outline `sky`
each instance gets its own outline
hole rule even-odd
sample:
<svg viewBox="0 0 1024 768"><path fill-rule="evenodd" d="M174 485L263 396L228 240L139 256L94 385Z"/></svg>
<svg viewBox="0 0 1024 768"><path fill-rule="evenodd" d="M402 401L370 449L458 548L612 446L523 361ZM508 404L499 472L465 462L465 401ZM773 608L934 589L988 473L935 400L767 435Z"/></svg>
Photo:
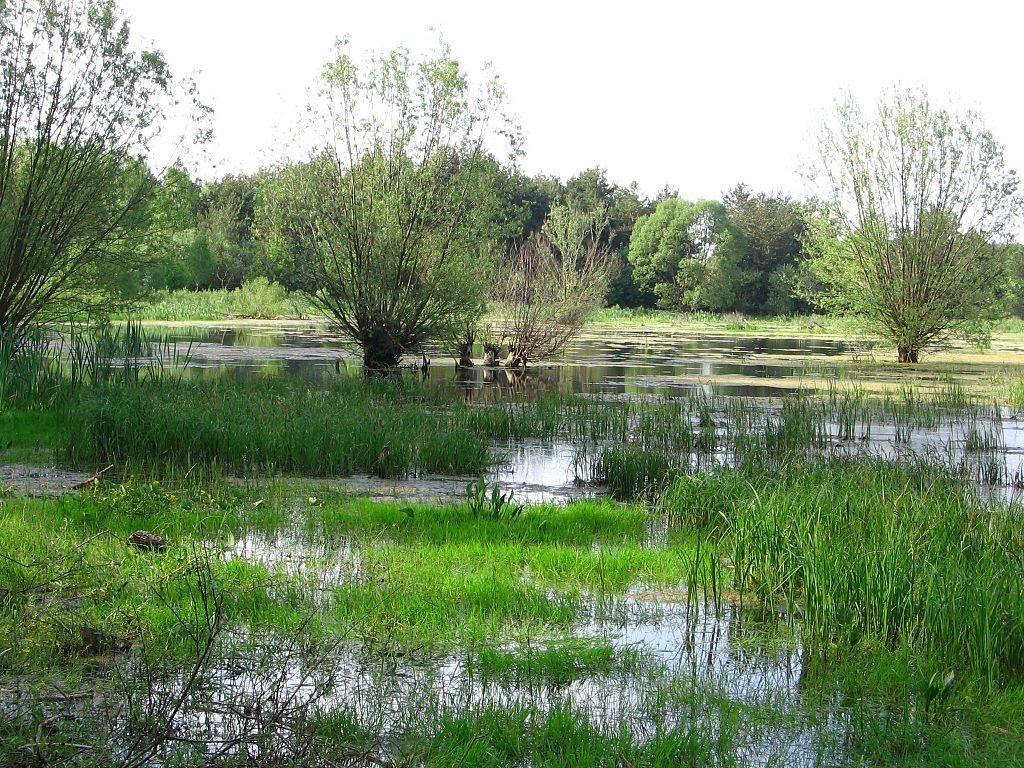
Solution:
<svg viewBox="0 0 1024 768"><path fill-rule="evenodd" d="M321 67L330 58L335 40L347 36L356 50L428 49L441 34L470 71L489 61L505 83L508 100L526 138L521 170L568 178L583 169L601 165L616 184L635 182L648 197L667 185L689 199L716 198L740 181L755 189L800 195L803 185L800 169L810 157L815 129L843 89L869 103L891 85L922 86L934 97L979 110L1017 170L1024 170L1024 101L1021 97L1020 37L1024 24L1024 2L985 0L962 2L902 0L763 0L647 2L620 0L615 3L520 0L514 2L294 0L286 2L216 0L120 0L137 36L161 49L174 70L196 77L203 100L214 108L214 137L199 172L206 178L230 172L250 172L277 160Z"/></svg>

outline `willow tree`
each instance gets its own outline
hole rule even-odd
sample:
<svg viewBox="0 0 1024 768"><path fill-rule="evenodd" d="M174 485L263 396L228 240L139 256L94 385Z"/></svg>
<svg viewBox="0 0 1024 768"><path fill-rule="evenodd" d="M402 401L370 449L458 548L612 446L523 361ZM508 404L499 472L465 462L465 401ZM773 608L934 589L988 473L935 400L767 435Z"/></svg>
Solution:
<svg viewBox="0 0 1024 768"><path fill-rule="evenodd" d="M579 332L593 310L600 306L614 272L615 265L609 247L601 241L609 220L603 208L588 212L564 204L552 207L540 231L513 247L508 256L496 269L493 294L497 309L505 318L503 339L508 346L507 366L524 368L529 360L549 359L561 353L565 347Z"/></svg>
<svg viewBox="0 0 1024 768"><path fill-rule="evenodd" d="M112 0L12 0L0 3L0 333L18 342L32 325L110 311L117 302L126 269L131 269L146 250L152 198L159 182L147 164L149 146L179 101L191 94L175 86L165 63L157 51L133 49L127 22L121 19Z"/></svg>
<svg viewBox="0 0 1024 768"><path fill-rule="evenodd" d="M482 313L485 287L478 256L489 233L496 201L489 185L489 153L513 153L515 140L501 111L503 93L495 79L474 87L446 47L421 57L400 49L358 63L341 44L336 59L326 66L310 108L312 149L308 160L280 169L267 192L269 224L273 246L293 261L303 290L362 350L365 373L396 369L403 355L418 352L427 341L450 339Z"/></svg>
<svg viewBox="0 0 1024 768"><path fill-rule="evenodd" d="M959 113L935 106L921 91L893 91L869 114L851 100L839 104L834 119L822 128L817 162L811 176L825 205L822 217L810 228L808 240L816 254L813 270L826 286L822 303L833 309L850 312L862 318L870 330L894 345L900 362L916 363L923 349L957 338L983 341L1000 309L996 294L1001 284L1000 246L1009 241L1021 210L1018 177L1005 163L1002 149L975 111Z"/></svg>

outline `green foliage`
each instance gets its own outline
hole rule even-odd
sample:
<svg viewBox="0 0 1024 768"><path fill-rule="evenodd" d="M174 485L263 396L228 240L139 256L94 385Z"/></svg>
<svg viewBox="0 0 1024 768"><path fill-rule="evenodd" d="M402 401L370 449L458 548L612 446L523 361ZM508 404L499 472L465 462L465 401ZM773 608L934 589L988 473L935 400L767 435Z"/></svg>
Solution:
<svg viewBox="0 0 1024 768"><path fill-rule="evenodd" d="M18 0L0 4L0 111L7 116L0 130L0 293L0 331L24 336L32 325L106 314L131 297L138 284L133 270L150 255L150 243L169 223L153 212L158 183L147 167L148 144L172 113L194 99L191 93L180 94L159 52L134 49L128 27L111 0L41 2Z"/></svg>
<svg viewBox="0 0 1024 768"><path fill-rule="evenodd" d="M724 205L713 201L688 202L677 198L668 198L660 202L653 213L637 220L630 242L628 257L633 267L633 280L638 287L656 296L659 307L667 309L700 309L719 310L732 308L736 296L744 287L745 277L742 271L743 234L731 221Z"/></svg>
<svg viewBox="0 0 1024 768"><path fill-rule="evenodd" d="M500 519L520 516L526 507L513 503L514 491L502 492L497 484L493 484L488 495L488 484L482 477L466 485L466 493L467 503L471 513L475 517L486 517L492 519Z"/></svg>
<svg viewBox="0 0 1024 768"><path fill-rule="evenodd" d="M788 197L753 193L743 185L739 185L727 194L724 201L731 220L743 235L742 271L744 276L743 290L731 308L762 314L790 314L796 311L806 311L808 305L799 299L797 289L798 272L805 257L802 241L806 227L803 208Z"/></svg>
<svg viewBox="0 0 1024 768"><path fill-rule="evenodd" d="M146 321L187 321L220 320L230 318L274 319L307 317L315 313L315 309L304 296L287 292L284 287L263 277L248 278L239 288L228 290L211 289L198 291L186 289L153 292L147 301L132 310L130 317Z"/></svg>
<svg viewBox="0 0 1024 768"><path fill-rule="evenodd" d="M812 272L824 288L823 305L854 312L874 332L897 347L900 362L917 362L922 350L956 337L982 342L1003 309L997 299L1004 277L999 245L1008 241L1024 204L1015 172L1007 167L1002 149L974 112L958 114L933 105L923 92L893 91L870 115L852 100L839 104L834 121L822 129L819 162L813 176L825 205L821 216L806 234L816 257Z"/></svg>
<svg viewBox="0 0 1024 768"><path fill-rule="evenodd" d="M343 380L324 393L299 382L271 380L247 383L221 381L211 384L177 384L134 389L110 388L84 394L71 416L75 437L67 451L80 459L188 466L195 462L211 463L232 471L272 470L326 476L363 472L385 477L403 477L415 472L473 473L485 470L492 460L485 439L450 415L428 410L397 381L368 388L353 380ZM269 409L275 414L273 419L266 418Z"/></svg>
<svg viewBox="0 0 1024 768"><path fill-rule="evenodd" d="M324 71L319 96L312 104L313 130L319 132L318 144L308 161L288 166L275 175L269 187L267 226L277 250L294 260L303 291L362 349L366 373L395 369L404 354L417 352L426 341L453 338L483 313L484 283L479 258L487 247L495 216L490 159L484 153L484 139L509 139L509 127L501 118L502 91L494 80L475 90L447 48L419 58L399 49L360 65L342 48Z"/></svg>
<svg viewBox="0 0 1024 768"><path fill-rule="evenodd" d="M154 236L148 244L151 257L147 260L148 286L159 291L216 289L225 290L239 288L244 282L256 279L295 280L285 266L272 261L262 240L257 235L255 224L262 187L268 176L264 173L253 176L228 176L201 186L180 169L172 166L165 176L156 194L154 204L155 213Z"/></svg>
<svg viewBox="0 0 1024 768"><path fill-rule="evenodd" d="M800 613L804 641L813 652L825 654L832 648L874 647L906 648L936 661L944 672L969 673L991 686L1024 675L1024 596L1020 577L1021 509L980 499L951 477L922 469L877 461L836 460L813 463L790 463L770 474L733 470L679 480L667 494L666 508L686 519L704 520L719 530L730 551L737 588L770 606L781 600Z"/></svg>

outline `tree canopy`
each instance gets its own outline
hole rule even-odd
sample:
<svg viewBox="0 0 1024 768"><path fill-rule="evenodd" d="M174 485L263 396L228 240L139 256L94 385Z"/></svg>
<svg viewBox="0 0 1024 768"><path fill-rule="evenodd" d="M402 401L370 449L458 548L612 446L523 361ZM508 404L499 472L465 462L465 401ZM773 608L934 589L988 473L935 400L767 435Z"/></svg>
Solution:
<svg viewBox="0 0 1024 768"><path fill-rule="evenodd" d="M629 246L628 257L633 269L633 278L637 287L655 296L659 307L677 310L718 310L731 308L734 298L744 281L741 266L743 235L730 218L726 208L721 202L707 201L689 202L672 196L661 201L650 215L640 217L635 224Z"/></svg>
<svg viewBox="0 0 1024 768"><path fill-rule="evenodd" d="M865 111L853 99L839 103L833 120L822 128L813 177L824 203L820 218L808 232L816 253L815 272L825 286L824 306L858 314L872 331L894 344L901 362L916 362L923 349L955 337L981 340L1003 307L996 299L1005 263L999 247L1010 240L1022 206L1018 178L1005 162L1003 150L975 112L956 112L935 105L922 92L897 89L881 100L873 111Z"/></svg>
<svg viewBox="0 0 1024 768"><path fill-rule="evenodd" d="M318 96L310 106L316 146L308 160L288 166L277 173L268 191L269 229L295 261L301 288L362 350L365 372L393 370L405 354L417 352L427 340L453 338L482 311L484 283L478 261L488 248L497 214L488 149L505 143L507 157L515 150L511 124L501 116L503 93L493 78L475 89L446 46L420 57L401 48L358 63L342 43L335 59L324 68Z"/></svg>
<svg viewBox="0 0 1024 768"><path fill-rule="evenodd" d="M123 295L125 271L136 268L152 249L151 212L158 181L147 165L151 140L157 135L181 95L162 56L154 50L135 50L127 26L111 0L16 0L0 4L0 332L19 338L31 325L108 312Z"/></svg>

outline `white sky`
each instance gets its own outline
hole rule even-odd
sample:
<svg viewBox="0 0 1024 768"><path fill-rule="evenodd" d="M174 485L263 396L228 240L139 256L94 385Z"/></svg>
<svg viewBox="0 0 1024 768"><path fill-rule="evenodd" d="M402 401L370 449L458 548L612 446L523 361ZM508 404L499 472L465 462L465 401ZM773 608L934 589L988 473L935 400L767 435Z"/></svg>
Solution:
<svg viewBox="0 0 1024 768"><path fill-rule="evenodd" d="M175 72L196 74L203 99L214 108L214 139L204 176L256 169L282 155L281 146L336 38L349 35L354 49L386 49L402 43L416 50L430 46L439 30L463 64L472 69L489 60L502 78L526 139L522 170L568 177L587 167L602 165L615 183L639 182L642 192L651 195L667 183L687 198L717 197L740 180L757 189L802 192L798 168L817 122L842 87L869 101L891 84L922 85L934 96L979 109L1016 168L1024 167L1024 101L1021 97L1021 39L1024 3L1011 0L962 2L903 0L762 0L649 2L477 1L292 0L285 2L210 0L120 0L137 33L163 50Z"/></svg>

